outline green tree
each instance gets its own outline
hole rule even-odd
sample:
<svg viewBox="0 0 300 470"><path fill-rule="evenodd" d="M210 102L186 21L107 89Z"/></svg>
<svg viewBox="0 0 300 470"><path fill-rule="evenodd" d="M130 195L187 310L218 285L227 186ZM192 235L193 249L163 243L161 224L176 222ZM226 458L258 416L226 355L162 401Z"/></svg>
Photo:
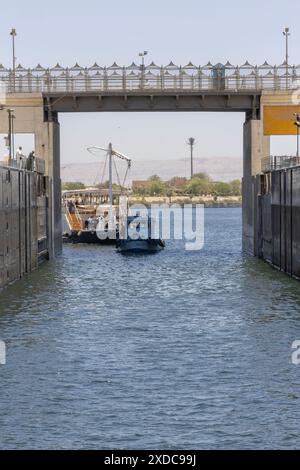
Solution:
<svg viewBox="0 0 300 470"><path fill-rule="evenodd" d="M149 183L150 182L155 182L153 181L157 182L161 182L161 178L157 175L156 174L151 176L148 178Z"/></svg>
<svg viewBox="0 0 300 470"><path fill-rule="evenodd" d="M152 196L157 195L161 195L165 193L166 189L165 185L160 179L158 180L154 180L149 182L149 185L148 190L150 195Z"/></svg>
<svg viewBox="0 0 300 470"><path fill-rule="evenodd" d="M64 184L63 182L62 189L65 190L78 190L85 189L85 185L81 182L65 182Z"/></svg>
<svg viewBox="0 0 300 470"><path fill-rule="evenodd" d="M198 179L207 181L211 181L211 179L208 174L204 172L201 172L194 174L194 178L198 178Z"/></svg>
<svg viewBox="0 0 300 470"><path fill-rule="evenodd" d="M240 196L241 194L241 181L237 179L230 182L231 190L231 194L234 196Z"/></svg>
<svg viewBox="0 0 300 470"><path fill-rule="evenodd" d="M229 183L221 182L215 182L213 185L213 194L217 196L230 196L232 192L232 189L230 184Z"/></svg>
<svg viewBox="0 0 300 470"><path fill-rule="evenodd" d="M99 189L109 189L109 181L104 181L106 182L96 184L95 187ZM112 185L113 190L114 189L120 189L120 186L118 184L114 183Z"/></svg>
<svg viewBox="0 0 300 470"><path fill-rule="evenodd" d="M109 180L105 181L101 183L96 184L96 187L99 189L108 189L109 187L109 181L107 181Z"/></svg>
<svg viewBox="0 0 300 470"><path fill-rule="evenodd" d="M187 181L187 178L185 177L180 177L176 176L174 177L173 177L167 182L168 186L172 187L173 188L177 189L181 188L186 185Z"/></svg>
<svg viewBox="0 0 300 470"><path fill-rule="evenodd" d="M205 179L197 178L199 177L195 177L189 181L186 187L186 191L187 193L195 196L200 195L205 195L209 194L211 190L211 186L209 181Z"/></svg>

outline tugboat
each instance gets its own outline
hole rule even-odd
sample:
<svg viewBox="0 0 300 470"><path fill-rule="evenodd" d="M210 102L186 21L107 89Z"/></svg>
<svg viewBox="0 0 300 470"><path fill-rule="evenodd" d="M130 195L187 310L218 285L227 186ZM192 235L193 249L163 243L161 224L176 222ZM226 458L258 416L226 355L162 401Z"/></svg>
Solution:
<svg viewBox="0 0 300 470"><path fill-rule="evenodd" d="M151 238L151 227L154 222L148 215L143 217L137 216L127 216L126 218L125 227L120 225L120 232L116 244L117 251L121 253L157 253L165 248L165 242L159 238ZM120 238L123 236L125 232L125 238Z"/></svg>
<svg viewBox="0 0 300 470"><path fill-rule="evenodd" d="M106 151L106 160L102 177L103 178L106 167L107 159L109 164L109 189L91 189L68 191L63 191L64 226L63 241L67 243L115 244L118 236L119 202L120 197L123 193L128 172L131 167L131 159L112 148L112 144L110 143L107 150L99 147L90 147L86 150L93 154L99 151ZM123 183L121 183L115 162L114 157L126 161L127 167ZM117 173L120 189L118 190L113 189L113 163Z"/></svg>

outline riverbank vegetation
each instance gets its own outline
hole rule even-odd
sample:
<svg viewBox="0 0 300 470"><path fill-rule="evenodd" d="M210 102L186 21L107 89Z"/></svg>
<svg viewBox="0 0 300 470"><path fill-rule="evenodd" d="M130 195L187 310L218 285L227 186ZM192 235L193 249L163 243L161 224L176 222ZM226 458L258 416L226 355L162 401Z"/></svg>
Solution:
<svg viewBox="0 0 300 470"><path fill-rule="evenodd" d="M218 182L214 181L205 173L196 173L192 179L188 179L184 177L173 177L170 181L163 182L159 176L155 175L151 176L147 181L133 181L133 195L144 196L181 196L185 195L192 196L215 196L219 197L236 196L241 196L241 180L235 180L229 183L225 182Z"/></svg>
<svg viewBox="0 0 300 470"><path fill-rule="evenodd" d="M179 197L184 196L195 197L199 196L216 198L221 197L241 197L241 180L234 180L230 182L214 181L205 173L197 173L190 179L183 177L174 177L168 181L163 181L158 175L154 175L146 180L137 181L133 181L132 188L132 194L136 197ZM84 189L85 185L79 182L67 182L63 184L63 190L69 190ZM108 182L95 186L100 189L108 189ZM119 187L114 184L115 189Z"/></svg>

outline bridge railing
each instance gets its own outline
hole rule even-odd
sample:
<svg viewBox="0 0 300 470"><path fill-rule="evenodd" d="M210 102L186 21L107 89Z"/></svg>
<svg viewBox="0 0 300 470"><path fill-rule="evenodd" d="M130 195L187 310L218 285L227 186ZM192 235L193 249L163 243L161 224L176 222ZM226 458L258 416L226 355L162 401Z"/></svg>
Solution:
<svg viewBox="0 0 300 470"><path fill-rule="evenodd" d="M300 157L288 155L283 155L285 156L270 156L263 159L262 160L262 172L266 173L271 171L300 166Z"/></svg>
<svg viewBox="0 0 300 470"><path fill-rule="evenodd" d="M115 63L109 67L102 67L95 64L91 67L81 67L77 64L70 68L63 68L58 64L52 68L45 68L39 65L32 69L27 69L19 65L15 71L7 69L0 65L0 80L8 93L37 92L53 93L68 92L72 93L83 92L119 92L158 91L216 91L259 91L263 89L276 90L298 88L300 84L300 65L294 66L283 64L276 66L272 66L266 62L259 66L252 65L247 62L241 66L233 66L228 61L225 65L219 64L214 66L210 63L204 66L197 66L191 63L184 66L177 66L171 62L168 66L160 67L152 63L147 66L139 66L133 63L128 67L120 67Z"/></svg>
<svg viewBox="0 0 300 470"><path fill-rule="evenodd" d="M15 158L10 158L8 157L4 160L0 161L0 166L3 166L20 170L34 171L40 174L45 174L46 167L46 163L45 160L35 157L33 163L31 163L29 167L27 164L27 157L25 157L22 161L18 160Z"/></svg>

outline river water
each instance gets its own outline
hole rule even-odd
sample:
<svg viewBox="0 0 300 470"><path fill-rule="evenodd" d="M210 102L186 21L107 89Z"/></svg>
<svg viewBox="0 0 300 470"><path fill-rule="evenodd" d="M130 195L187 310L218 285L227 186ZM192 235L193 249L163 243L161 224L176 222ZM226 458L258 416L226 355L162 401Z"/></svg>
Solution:
<svg viewBox="0 0 300 470"><path fill-rule="evenodd" d="M164 252L151 256L125 257L116 253L113 247L65 246L63 256L54 263L45 264L41 269L2 292L0 296L0 338L7 344L7 364L0 367L0 448L117 449L145 448L186 449L300 448L300 366L293 365L291 359L291 343L300 337L300 284L273 269L263 262L241 254L241 209L206 209L205 214L205 245L202 251L185 251L181 241L169 241Z"/></svg>

